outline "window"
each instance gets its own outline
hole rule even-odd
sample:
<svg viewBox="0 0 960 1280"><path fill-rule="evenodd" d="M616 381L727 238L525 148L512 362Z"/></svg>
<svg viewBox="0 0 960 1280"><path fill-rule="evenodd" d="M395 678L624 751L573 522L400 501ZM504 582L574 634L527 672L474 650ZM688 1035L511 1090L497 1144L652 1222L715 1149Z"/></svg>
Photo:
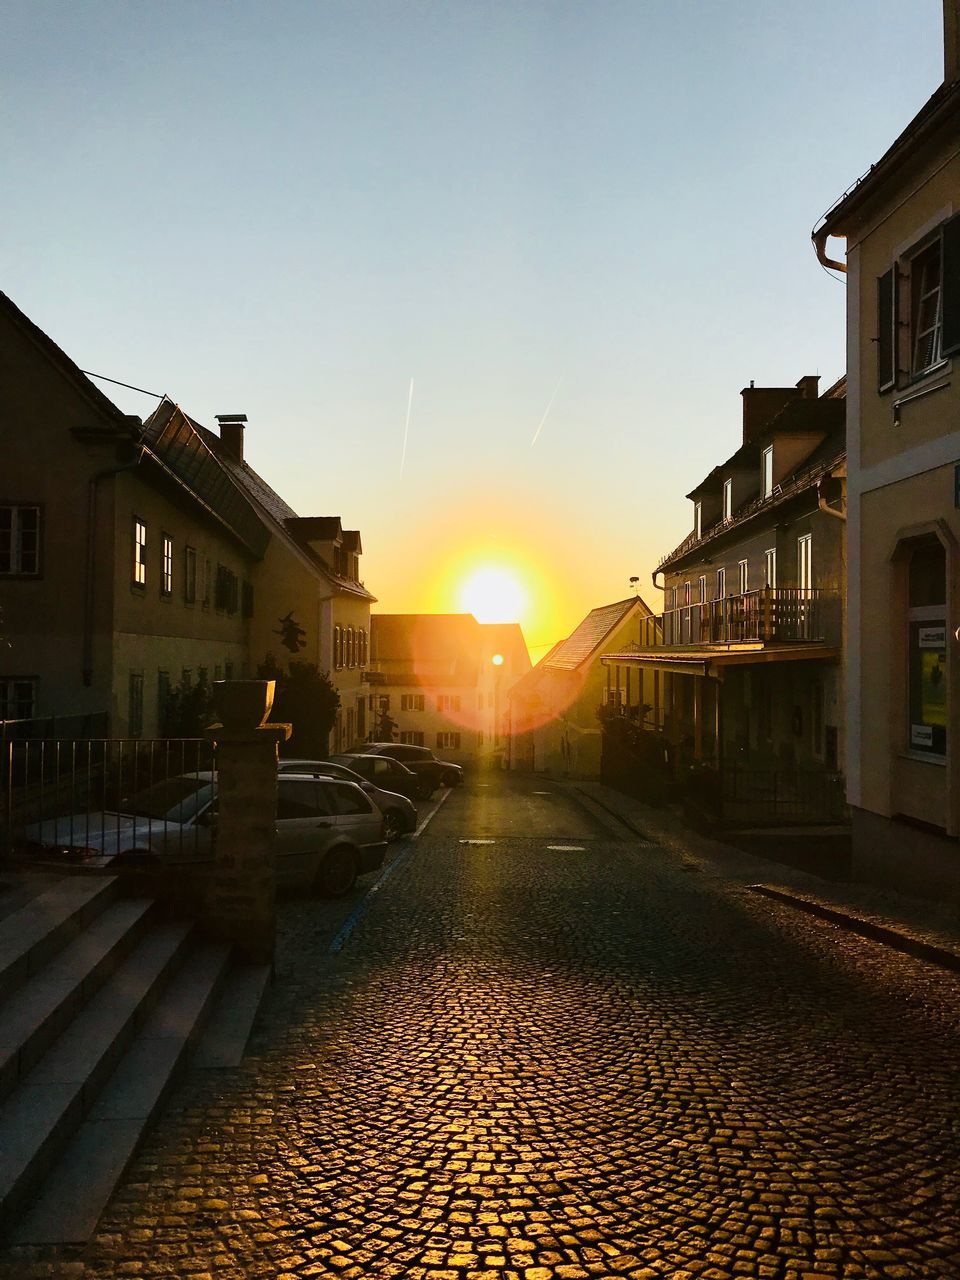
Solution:
<svg viewBox="0 0 960 1280"><path fill-rule="evenodd" d="M450 711L459 712L461 708L461 697L458 695L438 695L437 700L437 711L440 712Z"/></svg>
<svg viewBox="0 0 960 1280"><path fill-rule="evenodd" d="M695 518L694 531L695 537L699 539L702 535L702 504L699 500L694 503L694 512Z"/></svg>
<svg viewBox="0 0 960 1280"><path fill-rule="evenodd" d="M350 668L353 668L355 664L355 634L353 626L347 628L347 661L346 665Z"/></svg>
<svg viewBox="0 0 960 1280"><path fill-rule="evenodd" d="M762 451L762 497L766 498L772 495L773 489L773 447L771 444Z"/></svg>
<svg viewBox="0 0 960 1280"><path fill-rule="evenodd" d="M723 518L726 522L732 519L732 479L729 479L724 482L723 489Z"/></svg>
<svg viewBox="0 0 960 1280"><path fill-rule="evenodd" d="M402 731L400 734L400 742L403 744L418 746L424 746L424 733L421 731Z"/></svg>
<svg viewBox="0 0 960 1280"><path fill-rule="evenodd" d="M944 758L947 747L946 585L946 564L944 548L936 538L928 538L917 542L910 559L908 585L909 727L908 743L911 750L933 757Z"/></svg>
<svg viewBox="0 0 960 1280"><path fill-rule="evenodd" d="M684 584L684 606L689 607L691 600L691 584L689 581Z"/></svg>
<svg viewBox="0 0 960 1280"><path fill-rule="evenodd" d="M700 603L705 603L707 598L706 591L706 582L707 580L705 575L701 575L698 580L699 594L699 599Z"/></svg>
<svg viewBox="0 0 960 1280"><path fill-rule="evenodd" d="M771 548L764 551L764 585L768 588L776 588L776 548Z"/></svg>
<svg viewBox="0 0 960 1280"><path fill-rule="evenodd" d="M366 666L368 654L367 647L367 631L362 627L359 631L359 653L358 662L361 667Z"/></svg>
<svg viewBox="0 0 960 1280"><path fill-rule="evenodd" d="M960 214L946 222L927 242L892 266L877 282L877 386L881 393L898 386L904 372L910 377L920 376L960 349Z"/></svg>
<svg viewBox="0 0 960 1280"><path fill-rule="evenodd" d="M342 634L340 626L336 625L333 630L333 665L335 670L341 669L342 665Z"/></svg>
<svg viewBox="0 0 960 1280"><path fill-rule="evenodd" d="M0 506L0 575L37 575L40 568L39 543L40 531L40 508L36 506Z"/></svg>
<svg viewBox="0 0 960 1280"><path fill-rule="evenodd" d="M187 546L184 550L184 602L190 604L195 603L197 596L197 554L194 548Z"/></svg>
<svg viewBox="0 0 960 1280"><path fill-rule="evenodd" d="M0 721L8 720L31 719L35 712L35 702L36 682L33 678L19 677L0 677Z"/></svg>
<svg viewBox="0 0 960 1280"><path fill-rule="evenodd" d="M132 583L137 586L144 586L146 581L147 527L144 521L135 516L133 520L133 550Z"/></svg>
<svg viewBox="0 0 960 1280"><path fill-rule="evenodd" d="M725 568L719 568L717 571L717 589L716 598L723 599L726 595L726 579Z"/></svg>
<svg viewBox="0 0 960 1280"><path fill-rule="evenodd" d="M801 592L808 592L813 588L812 569L812 534L807 534L798 538L797 543L798 560L797 569L797 582Z"/></svg>
<svg viewBox="0 0 960 1280"><path fill-rule="evenodd" d="M173 542L171 537L163 532L162 537L162 569L160 595L167 597L172 594L173 584Z"/></svg>
<svg viewBox="0 0 960 1280"><path fill-rule="evenodd" d="M209 558L203 559L203 570L201 600L203 608L209 608L211 600L212 568L211 562Z"/></svg>
<svg viewBox="0 0 960 1280"><path fill-rule="evenodd" d="M748 561L745 559L738 561L738 586L740 595L746 594L748 590Z"/></svg>
<svg viewBox="0 0 960 1280"><path fill-rule="evenodd" d="M437 747L443 749L449 749L460 750L461 736L459 732L438 732L436 736L437 740Z"/></svg>
<svg viewBox="0 0 960 1280"><path fill-rule="evenodd" d="M278 782L277 820L313 819L325 816L332 816L333 808L331 800L317 782L287 779L281 777Z"/></svg>
<svg viewBox="0 0 960 1280"><path fill-rule="evenodd" d="M227 567L219 563L216 571L214 603L217 610L232 614L237 612L239 604L239 578Z"/></svg>
<svg viewBox="0 0 960 1280"><path fill-rule="evenodd" d="M320 783L321 790L329 794L334 803L336 813L343 815L370 815L373 811L373 806L371 802L361 790L359 786L350 784L338 785Z"/></svg>
<svg viewBox="0 0 960 1280"><path fill-rule="evenodd" d="M129 672L128 724L128 735L132 738L138 738L142 736L143 730L143 672Z"/></svg>
<svg viewBox="0 0 960 1280"><path fill-rule="evenodd" d="M424 711L425 707L425 695L421 694L401 694L401 711Z"/></svg>

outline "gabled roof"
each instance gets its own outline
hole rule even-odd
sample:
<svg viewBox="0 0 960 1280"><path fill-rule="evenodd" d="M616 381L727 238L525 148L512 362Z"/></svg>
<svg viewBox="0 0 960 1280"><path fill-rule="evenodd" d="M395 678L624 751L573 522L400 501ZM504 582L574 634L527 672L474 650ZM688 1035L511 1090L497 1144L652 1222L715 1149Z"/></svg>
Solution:
<svg viewBox="0 0 960 1280"><path fill-rule="evenodd" d="M140 419L123 413L80 369L76 364L52 339L21 311L7 295L0 291L0 308L46 356L59 371L91 404L97 411L116 424L119 433L129 436L139 436Z"/></svg>
<svg viewBox="0 0 960 1280"><path fill-rule="evenodd" d="M536 671L555 670L573 671L587 663L599 647L603 644L613 631L623 623L632 611L641 609L648 615L650 611L639 597L630 597L618 602L593 609L570 635L556 646L537 664Z"/></svg>
<svg viewBox="0 0 960 1280"><path fill-rule="evenodd" d="M288 530L300 541L335 541L341 538L342 531L340 518L335 516L323 517L286 517L285 524Z"/></svg>

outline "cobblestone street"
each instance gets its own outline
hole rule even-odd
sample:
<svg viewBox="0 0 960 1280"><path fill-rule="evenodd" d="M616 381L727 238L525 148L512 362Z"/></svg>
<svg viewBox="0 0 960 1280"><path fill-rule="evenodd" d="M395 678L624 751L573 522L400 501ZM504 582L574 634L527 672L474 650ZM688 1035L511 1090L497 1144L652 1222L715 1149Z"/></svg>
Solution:
<svg viewBox="0 0 960 1280"><path fill-rule="evenodd" d="M609 1277L797 1280L960 1276L958 1086L960 985L952 975L791 911L638 840L618 839L547 782L496 776L453 793L371 904L338 957L303 924L310 907L290 905L280 972L240 1069L186 1076L86 1249L56 1256L5 1253L5 1276L174 1277L395 1277L566 1280Z"/></svg>

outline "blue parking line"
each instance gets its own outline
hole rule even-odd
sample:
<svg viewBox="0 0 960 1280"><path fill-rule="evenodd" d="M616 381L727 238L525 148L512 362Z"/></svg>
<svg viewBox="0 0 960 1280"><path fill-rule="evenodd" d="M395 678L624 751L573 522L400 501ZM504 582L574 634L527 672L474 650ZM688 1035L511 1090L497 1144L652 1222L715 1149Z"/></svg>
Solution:
<svg viewBox="0 0 960 1280"><path fill-rule="evenodd" d="M442 796L435 807L420 824L401 850L383 870L377 880L363 896L331 942L327 954L334 955L340 952L365 913L371 901L401 864L405 863L414 849L416 841L451 793L448 789Z"/></svg>

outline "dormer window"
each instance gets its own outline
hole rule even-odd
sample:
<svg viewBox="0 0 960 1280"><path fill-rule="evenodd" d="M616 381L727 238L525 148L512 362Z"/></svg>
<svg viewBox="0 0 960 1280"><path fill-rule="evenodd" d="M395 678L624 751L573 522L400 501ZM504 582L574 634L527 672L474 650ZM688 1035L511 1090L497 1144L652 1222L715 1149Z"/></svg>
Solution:
<svg viewBox="0 0 960 1280"><path fill-rule="evenodd" d="M773 446L771 445L763 449L762 458L762 497L767 498L771 496L773 489Z"/></svg>
<svg viewBox="0 0 960 1280"><path fill-rule="evenodd" d="M732 479L728 479L724 482L723 489L723 518L726 522L732 519Z"/></svg>
<svg viewBox="0 0 960 1280"><path fill-rule="evenodd" d="M694 505L695 524L694 529L695 537L699 539L702 535L702 503L698 499Z"/></svg>

